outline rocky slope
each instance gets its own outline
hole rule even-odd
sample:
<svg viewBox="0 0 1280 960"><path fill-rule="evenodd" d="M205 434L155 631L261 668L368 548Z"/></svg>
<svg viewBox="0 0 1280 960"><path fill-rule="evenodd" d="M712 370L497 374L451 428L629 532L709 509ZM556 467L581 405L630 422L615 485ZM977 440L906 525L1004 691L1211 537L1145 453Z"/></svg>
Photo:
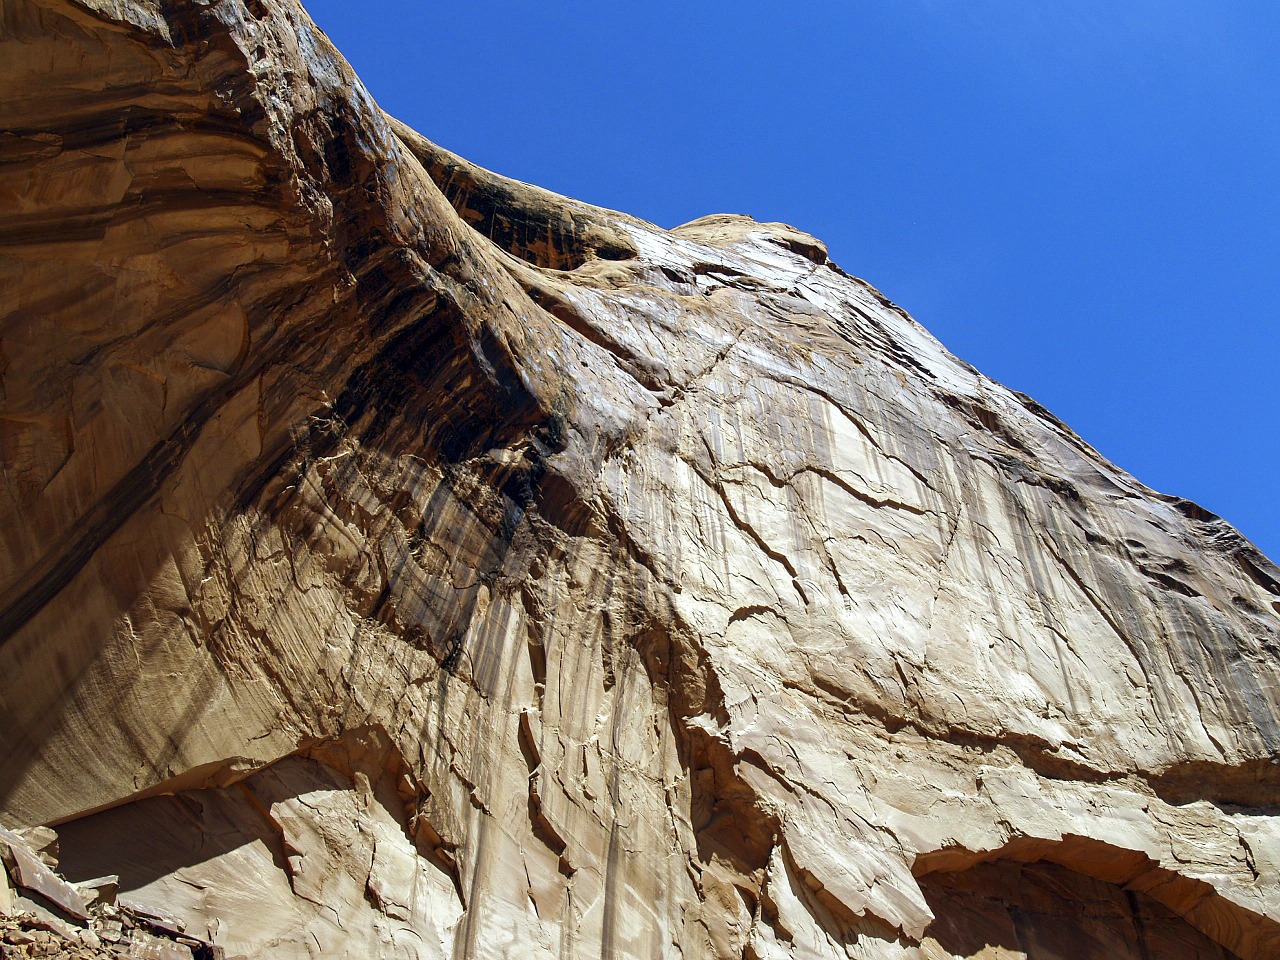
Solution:
<svg viewBox="0 0 1280 960"><path fill-rule="evenodd" d="M0 0L0 490L0 822L56 825L68 880L118 874L122 894L159 906L230 956L276 957L1245 958L1280 957L1280 571L1226 524L1190 503L1156 494L1107 462L1034 402L980 376L873 288L829 263L822 243L789 227L718 215L668 230L504 179L454 157L381 113L338 54L293 0Z"/></svg>

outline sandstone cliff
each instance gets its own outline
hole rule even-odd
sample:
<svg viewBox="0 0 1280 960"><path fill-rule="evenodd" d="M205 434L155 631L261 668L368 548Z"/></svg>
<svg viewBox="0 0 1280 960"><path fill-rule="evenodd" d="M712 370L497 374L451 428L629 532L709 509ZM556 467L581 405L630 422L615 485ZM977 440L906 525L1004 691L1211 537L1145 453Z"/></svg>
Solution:
<svg viewBox="0 0 1280 960"><path fill-rule="evenodd" d="M1189 502L1156 494L1106 461L1042 408L961 363L875 289L832 265L821 242L783 225L717 215L669 230L510 181L463 162L384 115L294 0L0 0L0 823L55 825L69 880L118 873L123 894L163 908L231 956L485 958L1277 958L1280 944L1280 571L1228 525Z"/></svg>

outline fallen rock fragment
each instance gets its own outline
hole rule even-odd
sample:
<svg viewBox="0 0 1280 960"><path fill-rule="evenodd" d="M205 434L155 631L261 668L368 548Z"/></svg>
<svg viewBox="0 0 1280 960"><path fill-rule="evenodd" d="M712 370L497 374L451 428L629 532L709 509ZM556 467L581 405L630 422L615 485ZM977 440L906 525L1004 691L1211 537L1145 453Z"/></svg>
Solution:
<svg viewBox="0 0 1280 960"><path fill-rule="evenodd" d="M10 881L7 866L0 862L0 917L6 917L14 912L16 901L16 892Z"/></svg>
<svg viewBox="0 0 1280 960"><path fill-rule="evenodd" d="M183 935L187 927L183 921L156 908L131 899L120 899L118 905L123 915L131 919L135 925L141 925L153 930L175 937Z"/></svg>
<svg viewBox="0 0 1280 960"><path fill-rule="evenodd" d="M41 825L17 829L14 833L50 870L56 870L58 866L58 836L55 829Z"/></svg>
<svg viewBox="0 0 1280 960"><path fill-rule="evenodd" d="M75 888L62 879L45 864L18 834L0 829L0 857L8 871L11 879L20 890L38 897L37 904L43 906L47 904L73 920L82 922L88 920L89 915L83 899Z"/></svg>
<svg viewBox="0 0 1280 960"><path fill-rule="evenodd" d="M139 931L133 936L128 956L137 960L193 960L193 952L187 945Z"/></svg>
<svg viewBox="0 0 1280 960"><path fill-rule="evenodd" d="M104 905L115 905L119 887L119 877L115 875L110 875L91 879L72 884L73 888L81 897L87 908Z"/></svg>

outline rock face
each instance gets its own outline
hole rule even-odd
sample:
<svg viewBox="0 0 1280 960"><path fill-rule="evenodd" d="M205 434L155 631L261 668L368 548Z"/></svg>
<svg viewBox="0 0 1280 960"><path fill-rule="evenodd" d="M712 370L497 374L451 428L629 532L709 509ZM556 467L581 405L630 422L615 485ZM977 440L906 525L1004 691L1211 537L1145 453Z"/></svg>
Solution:
<svg viewBox="0 0 1280 960"><path fill-rule="evenodd" d="M1107 462L1034 402L979 375L873 288L830 264L820 241L783 225L716 215L668 231L504 179L454 157L381 113L337 53L293 0L0 0L0 735L0 822L55 825L68 881L118 874L121 897L155 905L231 956L463 958L1276 958L1280 946L1280 571L1225 523L1188 502L1156 494Z"/></svg>

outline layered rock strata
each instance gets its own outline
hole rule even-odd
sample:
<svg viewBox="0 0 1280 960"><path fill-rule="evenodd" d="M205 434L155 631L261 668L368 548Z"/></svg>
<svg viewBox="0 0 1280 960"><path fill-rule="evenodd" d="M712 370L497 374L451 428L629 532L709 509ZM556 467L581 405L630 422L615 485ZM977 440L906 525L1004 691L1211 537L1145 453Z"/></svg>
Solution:
<svg viewBox="0 0 1280 960"><path fill-rule="evenodd" d="M118 874L122 894L159 907L229 956L442 957L1271 958L1280 944L1280 571L1227 524L1189 502L1156 494L1106 461L1042 408L961 363L874 288L836 268L819 241L787 226L716 215L668 231L502 178L460 160L387 117L293 0L0 0L0 467L0 822L55 825L68 880Z"/></svg>

